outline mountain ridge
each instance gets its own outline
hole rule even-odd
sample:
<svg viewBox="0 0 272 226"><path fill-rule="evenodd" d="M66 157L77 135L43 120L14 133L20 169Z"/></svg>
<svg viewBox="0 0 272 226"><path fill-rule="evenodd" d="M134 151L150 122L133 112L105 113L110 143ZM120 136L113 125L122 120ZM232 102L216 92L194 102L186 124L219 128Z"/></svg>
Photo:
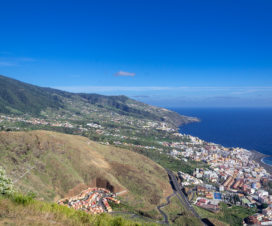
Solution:
<svg viewBox="0 0 272 226"><path fill-rule="evenodd" d="M1 75L0 76L0 113L20 115L23 114L28 114L37 116L41 116L41 113L49 109L54 112L62 110L71 112L71 103L73 106L75 102L79 102L83 105L87 105L91 108L97 108L103 111L110 111L117 114L129 116L137 118L145 118L163 122L169 122L173 125L178 126L182 124L197 121L197 119L191 117L183 116L177 113L163 108L151 106L122 95L118 96L107 96L98 94L74 93L69 92L46 87L41 87L23 82ZM81 114L79 107L77 110L73 109L73 113L77 114Z"/></svg>

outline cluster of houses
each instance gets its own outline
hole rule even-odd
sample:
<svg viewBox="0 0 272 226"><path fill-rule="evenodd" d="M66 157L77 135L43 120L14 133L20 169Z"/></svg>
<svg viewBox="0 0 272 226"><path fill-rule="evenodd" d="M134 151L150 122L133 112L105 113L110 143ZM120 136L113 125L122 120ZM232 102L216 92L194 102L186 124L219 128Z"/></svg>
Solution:
<svg viewBox="0 0 272 226"><path fill-rule="evenodd" d="M265 209L263 209L261 213L257 213L251 216L247 217L244 221L245 224L250 225L272 225L272 205L270 205Z"/></svg>
<svg viewBox="0 0 272 226"><path fill-rule="evenodd" d="M89 188L83 191L78 195L68 198L62 199L58 201L58 204L63 205L65 205L71 208L78 210L82 210L88 212L88 213L97 214L105 212L112 212L112 209L110 205L109 206L109 201L115 202L117 204L121 203L120 202L120 201L116 199L116 195L108 190L103 188L98 188L94 187L96 188Z"/></svg>
<svg viewBox="0 0 272 226"><path fill-rule="evenodd" d="M198 198L195 203L196 206L203 208L212 212L217 213L220 211L219 204L218 206L219 202L218 200L212 200L204 198Z"/></svg>
<svg viewBox="0 0 272 226"><path fill-rule="evenodd" d="M252 152L241 148L226 148L220 145L206 142L192 136L180 134L182 142L163 142L162 146L173 148L169 153L171 157L185 161L192 160L199 162L204 162L210 167L206 168L196 168L192 175L181 172L178 173L182 185L190 195L193 191L197 197L192 200L196 206L200 207L212 212L216 213L220 210L219 203L224 202L231 205L241 205L249 208L268 204L267 208L245 219L244 225L272 225L272 197L266 189L265 185L272 180L270 173L265 170L260 164L253 159Z"/></svg>
<svg viewBox="0 0 272 226"><path fill-rule="evenodd" d="M102 129L103 127L101 125L94 123L87 123L87 126L98 129Z"/></svg>
<svg viewBox="0 0 272 226"><path fill-rule="evenodd" d="M172 157L185 160L188 159L201 162L205 162L210 168L200 169L196 168L193 175L182 174L183 180L182 182L184 186L189 185L198 185L202 182L216 184L218 188L219 192L226 192L229 194L237 194L242 198L246 198L252 203L256 202L263 203L272 204L272 196L268 194L268 192L264 190L263 182L271 179L271 175L257 162L252 159L252 152L241 148L226 148L220 145L205 142L197 138L188 135L184 135L184 141L170 143L164 142L163 145L176 148L169 153Z"/></svg>
<svg viewBox="0 0 272 226"><path fill-rule="evenodd" d="M181 180L181 182L182 186L195 185L203 184L203 181L186 173L180 171L179 170L178 175Z"/></svg>
<svg viewBox="0 0 272 226"><path fill-rule="evenodd" d="M37 118L31 117L27 119L26 118L17 116L17 117L6 116L4 115L0 115L0 122L5 122L3 121L12 122L21 122L28 123L34 125L40 125L56 127L74 128L74 125L66 121L64 122L59 122L55 120L56 121L49 122L48 120Z"/></svg>

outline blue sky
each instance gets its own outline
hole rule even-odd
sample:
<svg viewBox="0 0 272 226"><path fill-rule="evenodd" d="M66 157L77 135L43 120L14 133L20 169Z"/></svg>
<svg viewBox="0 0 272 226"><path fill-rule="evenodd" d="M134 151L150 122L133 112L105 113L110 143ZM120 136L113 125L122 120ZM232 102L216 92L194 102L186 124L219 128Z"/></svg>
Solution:
<svg viewBox="0 0 272 226"><path fill-rule="evenodd" d="M193 1L128 0L124 1L81 1L57 0L21 1L10 0L0 2L1 13L0 18L0 74L41 86L53 87L75 92L85 92L112 95L124 94L139 100L156 105L174 107L272 107L272 0L244 1L235 0Z"/></svg>

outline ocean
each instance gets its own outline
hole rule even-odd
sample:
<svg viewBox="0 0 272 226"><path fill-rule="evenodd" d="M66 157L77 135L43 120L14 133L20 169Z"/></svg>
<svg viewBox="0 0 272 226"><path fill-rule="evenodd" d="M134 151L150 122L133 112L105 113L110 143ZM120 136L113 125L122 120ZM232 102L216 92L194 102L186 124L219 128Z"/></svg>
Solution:
<svg viewBox="0 0 272 226"><path fill-rule="evenodd" d="M183 115L198 117L201 121L200 123L193 123L181 126L180 128L180 132L198 137L206 141L213 142L228 147L241 147L250 150L255 150L264 154L272 155L272 108L174 108L176 109L171 109ZM264 162L272 166L272 156L264 159Z"/></svg>

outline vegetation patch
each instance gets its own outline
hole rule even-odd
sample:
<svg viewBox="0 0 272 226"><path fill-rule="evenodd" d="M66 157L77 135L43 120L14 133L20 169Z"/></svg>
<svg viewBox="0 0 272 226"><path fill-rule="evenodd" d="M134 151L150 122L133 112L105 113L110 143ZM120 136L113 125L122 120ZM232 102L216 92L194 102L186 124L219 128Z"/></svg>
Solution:
<svg viewBox="0 0 272 226"><path fill-rule="evenodd" d="M77 211L73 209L55 204L38 201L34 199L30 196L24 196L20 194L13 194L15 195L4 196L0 196L0 224L15 225L56 225L79 226L83 226L87 225L98 226L106 225L113 226L124 226L157 225L153 223L141 223L130 220L119 216L115 217L107 214L94 215L88 214L82 211Z"/></svg>
<svg viewBox="0 0 272 226"><path fill-rule="evenodd" d="M176 195L170 198L170 204L164 207L163 210L168 216L170 224L170 225L183 226L191 225L198 226L202 225L202 223L188 211L182 206L179 200Z"/></svg>
<svg viewBox="0 0 272 226"><path fill-rule="evenodd" d="M243 219L254 214L257 212L257 208L247 208L239 206L234 206L230 207L226 204L221 202L220 206L221 210L219 213L215 214L211 212L198 207L194 207L201 217L210 219L211 222L215 219L228 224L232 226L239 226L243 225Z"/></svg>

